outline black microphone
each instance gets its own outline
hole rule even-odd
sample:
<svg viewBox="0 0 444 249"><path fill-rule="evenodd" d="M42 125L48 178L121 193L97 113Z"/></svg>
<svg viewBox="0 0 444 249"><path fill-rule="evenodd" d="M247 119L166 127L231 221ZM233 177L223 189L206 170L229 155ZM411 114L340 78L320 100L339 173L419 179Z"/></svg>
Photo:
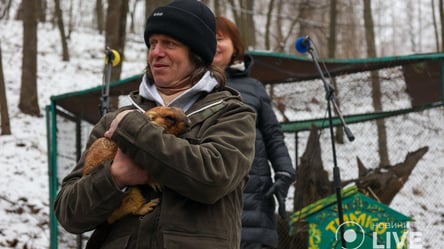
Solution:
<svg viewBox="0 0 444 249"><path fill-rule="evenodd" d="M312 43L310 38L307 34L306 36L301 37L296 40L295 44L295 48L298 52L303 54L307 52L312 49Z"/></svg>

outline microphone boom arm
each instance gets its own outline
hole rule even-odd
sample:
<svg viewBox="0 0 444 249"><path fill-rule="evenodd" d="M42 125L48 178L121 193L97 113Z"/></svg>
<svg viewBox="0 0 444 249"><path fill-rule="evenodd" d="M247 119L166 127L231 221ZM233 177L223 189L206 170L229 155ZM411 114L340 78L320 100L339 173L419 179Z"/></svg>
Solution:
<svg viewBox="0 0 444 249"><path fill-rule="evenodd" d="M110 87L111 75L112 67L117 65L120 61L120 57L119 53L115 50L111 49L108 46L105 51L105 68L104 77L102 85L102 92L100 108L100 112L101 116L102 116L108 112L109 108L109 97Z"/></svg>
<svg viewBox="0 0 444 249"><path fill-rule="evenodd" d="M307 51L311 56L321 77L326 94L326 99L327 101L332 103L334 108L343 127L347 137L349 141L353 141L355 138L344 119L342 114L336 101L335 89L332 84L331 84L327 82L323 72L316 57L317 56L314 56L312 47L310 46Z"/></svg>
<svg viewBox="0 0 444 249"><path fill-rule="evenodd" d="M355 139L351 131L348 127L342 115L336 102L335 89L331 84L327 82L324 76L324 72L322 70L316 57L313 53L313 49L310 42L308 47L306 47L307 51L311 56L321 77L326 94L327 105L329 125L332 149L334 167L333 168L333 176L334 180L337 203L339 223L340 225L340 237L342 248L346 248L346 242L344 238L344 232L345 234L343 223L344 225L343 209L341 191L341 186L340 171L337 162L335 142L333 129L333 125L332 110L331 106L332 104L340 120L349 141L353 141Z"/></svg>

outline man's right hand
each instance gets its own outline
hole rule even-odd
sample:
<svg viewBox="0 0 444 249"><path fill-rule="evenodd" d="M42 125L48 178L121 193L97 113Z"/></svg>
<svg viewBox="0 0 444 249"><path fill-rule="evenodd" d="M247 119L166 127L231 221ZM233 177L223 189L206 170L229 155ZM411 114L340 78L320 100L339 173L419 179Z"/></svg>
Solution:
<svg viewBox="0 0 444 249"><path fill-rule="evenodd" d="M149 179L148 172L139 165L135 163L132 159L125 154L119 149L118 149L111 166L111 174L113 177L114 181L118 187L120 189L126 186L138 185L147 183L148 179Z"/></svg>

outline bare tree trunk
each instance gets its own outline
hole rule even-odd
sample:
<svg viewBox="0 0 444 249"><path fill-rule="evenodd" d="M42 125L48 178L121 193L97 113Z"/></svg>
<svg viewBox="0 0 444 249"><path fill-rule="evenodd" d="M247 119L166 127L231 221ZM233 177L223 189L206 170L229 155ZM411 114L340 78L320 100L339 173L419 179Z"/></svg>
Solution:
<svg viewBox="0 0 444 249"><path fill-rule="evenodd" d="M288 49L286 49L287 40L295 38L296 35L293 31L300 21L300 15L296 10L297 7L291 6L294 12L298 13L296 16L291 16L291 22L289 26L285 25L282 25L282 22L285 18L281 16L278 16L276 21L272 30L275 29L278 33L276 34L274 33L270 35L277 38L273 41L275 45L271 44L271 50L279 52L284 52ZM290 8L286 0L279 0L277 9L280 14L283 8ZM286 26L285 31L282 27ZM289 5L294 5L293 3Z"/></svg>
<svg viewBox="0 0 444 249"><path fill-rule="evenodd" d="M38 20L43 23L46 22L46 9L47 5L46 0L38 0L39 4L38 9Z"/></svg>
<svg viewBox="0 0 444 249"><path fill-rule="evenodd" d="M57 22L59 30L61 36L62 50L62 60L65 61L69 61L70 59L68 47L67 42L67 38L65 32L63 18L62 11L60 5L60 0L55 0L55 13L57 17Z"/></svg>
<svg viewBox="0 0 444 249"><path fill-rule="evenodd" d="M337 16L337 10L336 6L337 4L337 0L330 0L330 21L329 28L328 47L328 57L330 58L334 58L335 56L336 40L336 36Z"/></svg>
<svg viewBox="0 0 444 249"><path fill-rule="evenodd" d="M135 33L135 14L137 6L137 1L134 1L133 4L132 8L129 11L130 21L129 32L131 33Z"/></svg>
<svg viewBox="0 0 444 249"><path fill-rule="evenodd" d="M118 51L120 54L121 59L121 63L120 63L112 68L111 77L111 81L115 81L120 79L121 70L124 59L124 52L126 33L126 19L128 12L128 5L129 0L110 0L108 3L108 7L106 25L106 37L105 46Z"/></svg>
<svg viewBox="0 0 444 249"><path fill-rule="evenodd" d="M233 10L234 21L238 27L240 32L242 36L242 41L245 47L248 51L248 48L255 47L256 43L255 36L255 27L253 17L254 1L248 0L238 0L237 3L232 0L228 1L231 6L232 12Z"/></svg>
<svg viewBox="0 0 444 249"><path fill-rule="evenodd" d="M330 0L330 23L329 27L328 48L328 57L331 58L335 58L336 40L337 15L337 0ZM343 128L339 126L334 130L336 130L336 134L335 138L337 143L343 144L344 142L344 133ZM336 78L332 78L336 96L337 96L339 95L339 91L338 86L336 80ZM336 98L336 102L338 107L340 107L340 103L339 98Z"/></svg>
<svg viewBox="0 0 444 249"><path fill-rule="evenodd" d="M242 20L241 19L241 15L239 11L237 11L236 2L235 4L234 0L228 0L228 4L229 4L231 11L232 9L232 14L234 19L234 23L236 23L242 35L243 30L241 30L241 26L240 25Z"/></svg>
<svg viewBox="0 0 444 249"><path fill-rule="evenodd" d="M439 31L436 18L435 11L435 0L431 0L432 15L433 27L435 39L436 51L439 52L440 48L439 41L440 37L439 36Z"/></svg>
<svg viewBox="0 0 444 249"><path fill-rule="evenodd" d="M265 32L265 38L264 36L265 44L265 50L270 50L271 46L270 43L270 32L272 20L272 16L273 8L275 2L274 0L270 0L268 6L266 21Z"/></svg>
<svg viewBox="0 0 444 249"><path fill-rule="evenodd" d="M0 46L0 110L1 130L1 135L10 135L11 133L10 125L8 108L7 103L7 99L5 83L4 75L3 73L2 58L1 43Z"/></svg>
<svg viewBox="0 0 444 249"><path fill-rule="evenodd" d="M73 1L75 0L70 0L69 13L69 19L68 23L67 27L68 25L67 39L70 39L71 34L74 28L74 20L73 15L74 17L73 5Z"/></svg>
<svg viewBox="0 0 444 249"><path fill-rule="evenodd" d="M440 15L441 29L441 52L444 52L444 30L443 32L444 26L444 0L439 0L439 11Z"/></svg>
<svg viewBox="0 0 444 249"><path fill-rule="evenodd" d="M286 45L285 47L285 45L292 32L287 32L286 36L285 34L284 36L283 26L287 26L282 24L284 18L280 17L282 16L277 16L274 20L273 22L273 18L272 14L274 10L275 13L282 13L284 7L285 8L286 7L284 3L282 3L286 1L284 0L278 0L277 4L274 0L274 5L277 5L275 10L271 5L267 7L271 9L269 14L271 19L270 20L272 24L272 26L270 26L270 33L267 35L271 38L265 38L268 39L273 38L273 43L277 44L273 48L272 44L272 40L270 40L270 45L269 49L278 52L285 52ZM294 25L290 25L288 30L292 30L293 26ZM272 31L275 30L275 32Z"/></svg>
<svg viewBox="0 0 444 249"><path fill-rule="evenodd" d="M22 20L24 19L23 16L24 15L23 12L24 1L26 0L22 0L20 3L16 13L15 19L18 20Z"/></svg>
<svg viewBox="0 0 444 249"><path fill-rule="evenodd" d="M224 7L223 9L224 5L220 2L222 1L214 1L214 12L216 16L224 16Z"/></svg>
<svg viewBox="0 0 444 249"><path fill-rule="evenodd" d="M356 41L364 39L363 36L362 30L359 23L361 18L356 16L356 9L360 9L361 2L357 1L349 0L353 3L339 5L341 6L341 14L343 14L338 16L347 24L347 29L341 29L342 37L347 37L347 39L343 39L340 43L337 44L337 48L340 48L340 54L336 54L337 58L339 56L347 58L355 58L363 56L363 52L361 49L362 46ZM349 37L353 37L353 39L349 39Z"/></svg>
<svg viewBox="0 0 444 249"><path fill-rule="evenodd" d="M97 28L99 32L99 34L102 34L104 30L104 15L103 4L102 0L96 0L96 4L95 9L97 21Z"/></svg>
<svg viewBox="0 0 444 249"><path fill-rule="evenodd" d="M413 9L413 5L412 1L406 1L406 9L405 13L408 20L412 20L411 21L406 23L406 27L407 37L409 37L408 41L409 41L411 48L410 48L413 52L417 53L417 49L420 45L415 40L417 34L420 38L421 36L418 29L416 29L416 25L420 26L421 25L417 23L415 19L415 13L416 9Z"/></svg>
<svg viewBox="0 0 444 249"><path fill-rule="evenodd" d="M244 31L246 31L246 37L244 37L245 41L244 45L247 49L250 48L255 48L256 44L255 25L253 17L254 7L254 1L248 0L244 0L242 5L243 9L247 9L247 12L241 12L244 13Z"/></svg>
<svg viewBox="0 0 444 249"><path fill-rule="evenodd" d="M2 13L0 13L0 20L3 19L9 19L9 15L11 6L12 0L8 0L8 1L5 7L4 8Z"/></svg>
<svg viewBox="0 0 444 249"><path fill-rule="evenodd" d="M376 57L375 38L374 31L374 27L372 14L371 7L371 0L364 0L364 11L365 33L367 45L367 53L369 57ZM379 119L375 121L377 125L378 143L378 153L380 157L380 166L384 166L390 164L388 153L387 142L387 138L385 124L383 119ZM379 76L377 71L371 71L372 93L373 104L375 111L382 111L381 93Z"/></svg>
<svg viewBox="0 0 444 249"><path fill-rule="evenodd" d="M25 1L23 3L23 53L21 83L20 97L19 104L19 108L23 113L31 115L40 116L40 110L38 101L37 86L37 14L37 1Z"/></svg>
<svg viewBox="0 0 444 249"><path fill-rule="evenodd" d="M311 26L309 25L312 25L306 21L308 20L315 19L314 14L314 6L316 5L309 0L300 0L298 4L299 17L302 21L300 22L299 35L305 35L309 34L313 38L315 30L315 27Z"/></svg>

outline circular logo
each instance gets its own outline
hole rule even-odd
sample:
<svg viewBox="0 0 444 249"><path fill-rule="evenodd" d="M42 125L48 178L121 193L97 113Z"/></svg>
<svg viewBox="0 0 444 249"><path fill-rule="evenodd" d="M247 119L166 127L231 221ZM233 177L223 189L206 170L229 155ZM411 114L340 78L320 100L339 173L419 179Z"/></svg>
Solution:
<svg viewBox="0 0 444 249"><path fill-rule="evenodd" d="M341 242L341 234L340 230L343 226L344 231L343 238L346 245L346 247L341 247L344 249L358 249L364 242L365 238L365 234L364 230L361 225L355 222L351 221L346 221L341 224L336 230L335 234L335 238L340 244Z"/></svg>

